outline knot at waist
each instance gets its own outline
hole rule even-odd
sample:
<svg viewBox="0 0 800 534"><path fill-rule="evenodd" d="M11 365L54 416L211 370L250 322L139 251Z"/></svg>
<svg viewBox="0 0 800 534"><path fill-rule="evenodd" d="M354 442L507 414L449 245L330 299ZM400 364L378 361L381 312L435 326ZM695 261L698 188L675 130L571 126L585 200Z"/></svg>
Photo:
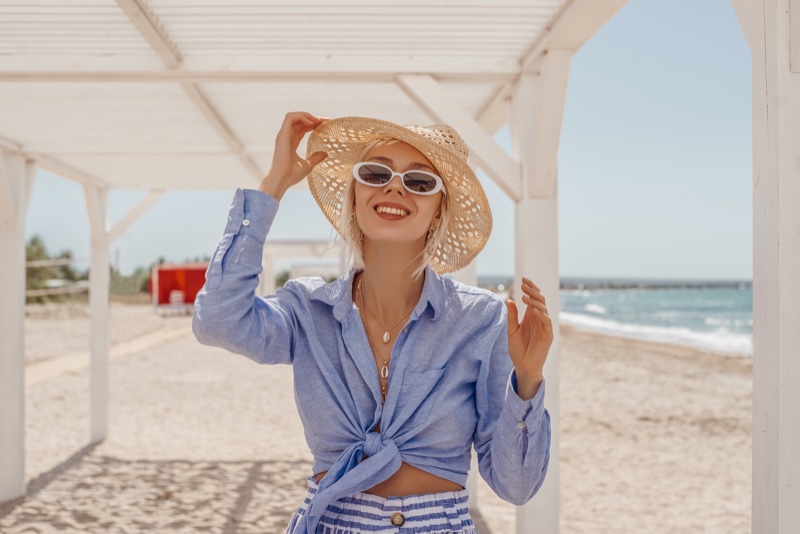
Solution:
<svg viewBox="0 0 800 534"><path fill-rule="evenodd" d="M364 454L369 457L375 456L377 454L387 446L379 432L369 432L365 440L363 450Z"/></svg>
<svg viewBox="0 0 800 534"><path fill-rule="evenodd" d="M368 432L363 441L355 441L345 449L320 482L316 493L308 506L306 513L299 520L295 529L295 534L310 534L314 533L322 515L329 505L341 498L370 488L384 481L400 469L402 461L400 453L394 441L390 438L384 438L377 432ZM371 457L369 461L362 462L365 456Z"/></svg>

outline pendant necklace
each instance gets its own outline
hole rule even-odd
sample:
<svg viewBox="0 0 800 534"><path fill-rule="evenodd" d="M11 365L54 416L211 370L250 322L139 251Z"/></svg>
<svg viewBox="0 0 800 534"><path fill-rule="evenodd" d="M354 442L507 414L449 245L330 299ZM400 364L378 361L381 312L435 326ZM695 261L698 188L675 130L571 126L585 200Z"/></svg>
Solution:
<svg viewBox="0 0 800 534"><path fill-rule="evenodd" d="M380 378L379 382L381 393L381 401L383 405L385 402L388 390L388 360L383 359L383 364L380 371ZM365 330L367 334L368 340L373 353L377 354L377 350L372 339L368 326ZM362 300L362 306L363 304L363 298Z"/></svg>
<svg viewBox="0 0 800 534"><path fill-rule="evenodd" d="M358 286L358 290L360 294L362 305L369 316L373 318L385 331L382 337L384 343L388 343L391 338L390 331L394 329L401 321L413 311L413 307L405 314L390 328L386 329L368 309L363 296L363 292L361 288L362 275L359 279Z"/></svg>
<svg viewBox="0 0 800 534"><path fill-rule="evenodd" d="M372 339L368 326L365 322L365 331L371 348L374 354L383 360L383 364L380 369L379 375L380 379L379 381L381 392L381 399L382 403L384 405L388 391L388 368L390 359L382 358L378 353L377 347ZM370 316L378 322L376 318L370 313L366 306L361 285L361 278L359 278L358 286L358 290L362 306L369 316ZM384 334L383 339L386 344L389 340L389 329ZM395 328L400 321L398 321L391 329ZM409 311L406 315L407 315L411 312ZM384 327L378 323L382 328Z"/></svg>

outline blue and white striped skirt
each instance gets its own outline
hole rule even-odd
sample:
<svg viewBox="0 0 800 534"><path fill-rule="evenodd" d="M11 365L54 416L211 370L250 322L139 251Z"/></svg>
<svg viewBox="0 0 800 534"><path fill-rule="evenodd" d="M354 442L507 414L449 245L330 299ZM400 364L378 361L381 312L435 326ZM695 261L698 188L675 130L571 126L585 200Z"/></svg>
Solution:
<svg viewBox="0 0 800 534"><path fill-rule="evenodd" d="M468 490L455 491L387 498L365 493L359 493L340 499L329 506L323 515L316 530L316 534L356 534L366 532L379 532L385 534L420 533L439 534L478 534L468 511ZM308 478L308 489L302 504L293 516L285 534L293 534L298 519L303 515L317 490L318 484L313 476ZM401 527L393 525L392 517L402 513L404 521Z"/></svg>

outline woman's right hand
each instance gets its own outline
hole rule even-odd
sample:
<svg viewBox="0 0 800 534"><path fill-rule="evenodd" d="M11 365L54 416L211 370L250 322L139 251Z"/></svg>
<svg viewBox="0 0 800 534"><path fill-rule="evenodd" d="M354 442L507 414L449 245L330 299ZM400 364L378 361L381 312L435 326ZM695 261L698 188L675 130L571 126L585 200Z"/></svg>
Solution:
<svg viewBox="0 0 800 534"><path fill-rule="evenodd" d="M328 155L324 152L316 152L307 159L301 158L297 153L297 149L304 135L329 119L317 117L307 112L291 112L286 114L285 118L276 138L272 166L260 185L259 190L272 195L279 201L288 189L303 180L317 164L324 160Z"/></svg>

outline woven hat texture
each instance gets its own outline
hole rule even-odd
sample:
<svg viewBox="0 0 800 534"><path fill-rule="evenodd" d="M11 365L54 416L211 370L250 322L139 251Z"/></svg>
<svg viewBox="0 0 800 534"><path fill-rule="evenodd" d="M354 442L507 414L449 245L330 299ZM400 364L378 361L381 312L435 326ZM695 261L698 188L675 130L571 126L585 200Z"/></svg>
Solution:
<svg viewBox="0 0 800 534"><path fill-rule="evenodd" d="M326 152L329 156L316 166L307 177L310 191L325 215L341 235L341 212L346 185L353 179L352 170L364 148L372 142L380 139L393 138L408 143L427 157L442 178L447 192L446 199L450 213L450 219L445 240L435 249L429 265L439 274L456 271L468 265L486 244L492 228L492 214L482 186L467 162L469 151L465 143L454 129L447 125L413 126L400 125L382 120L360 117L344 117L326 121L312 132L307 143L307 157L318 151Z"/></svg>

